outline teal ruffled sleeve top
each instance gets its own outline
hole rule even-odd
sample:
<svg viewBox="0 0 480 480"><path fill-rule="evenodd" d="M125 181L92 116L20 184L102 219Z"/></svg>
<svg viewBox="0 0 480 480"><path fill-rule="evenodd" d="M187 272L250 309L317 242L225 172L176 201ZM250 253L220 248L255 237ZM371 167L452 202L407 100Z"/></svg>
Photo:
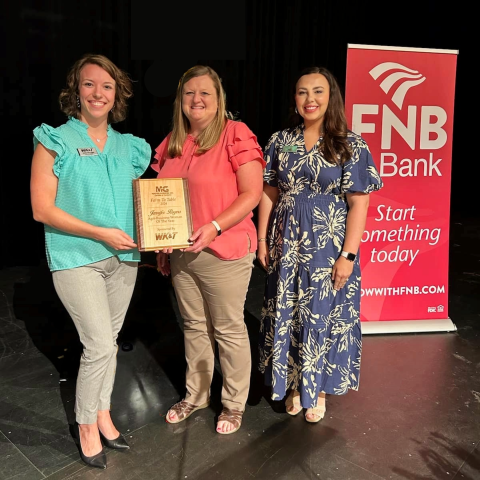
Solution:
<svg viewBox="0 0 480 480"><path fill-rule="evenodd" d="M146 141L130 134L121 134L109 126L107 130L108 138L102 153L87 134L88 125L74 118L70 118L66 123L55 129L45 124L34 129L34 149L39 142L45 147L56 152L53 171L58 178L58 185L55 203L57 207L79 219L96 226L121 229L137 241L134 212L132 181L142 175L150 163L152 149ZM100 241L70 234L45 225L45 240L47 260L51 271L73 268L102 260L117 255L121 261L140 261L140 253L137 249L118 251Z"/></svg>

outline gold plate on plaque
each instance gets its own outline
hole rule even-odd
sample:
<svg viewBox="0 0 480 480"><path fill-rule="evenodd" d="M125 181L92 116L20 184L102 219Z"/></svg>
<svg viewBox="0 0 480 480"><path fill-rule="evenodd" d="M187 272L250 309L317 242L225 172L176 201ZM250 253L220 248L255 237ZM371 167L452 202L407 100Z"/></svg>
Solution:
<svg viewBox="0 0 480 480"><path fill-rule="evenodd" d="M139 179L133 180L133 188L138 248L140 252L152 251L170 247L175 249L186 248L192 244L188 240L193 232L193 227L187 178L158 178L156 179Z"/></svg>

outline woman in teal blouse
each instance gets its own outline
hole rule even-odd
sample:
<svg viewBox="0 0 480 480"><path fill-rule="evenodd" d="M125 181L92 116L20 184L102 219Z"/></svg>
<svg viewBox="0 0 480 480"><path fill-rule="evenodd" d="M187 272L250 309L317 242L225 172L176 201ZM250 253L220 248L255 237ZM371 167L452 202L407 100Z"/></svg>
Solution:
<svg viewBox="0 0 480 480"><path fill-rule="evenodd" d="M31 175L31 200L34 219L45 224L46 256L57 294L72 318L84 347L78 372L75 407L76 419L75 430L81 458L90 466L106 469L106 458L102 444L111 448L126 449L129 445L115 427L110 416L110 399L114 383L117 347L116 340L123 323L134 288L140 256L136 243L132 180L141 176L150 162L151 148L144 140L129 134L119 134L110 125L125 119L128 99L132 96L132 85L128 76L103 55L85 55L75 63L67 77L67 85L60 95L61 110L68 116L68 122L56 128L43 124L34 130L34 150Z"/></svg>

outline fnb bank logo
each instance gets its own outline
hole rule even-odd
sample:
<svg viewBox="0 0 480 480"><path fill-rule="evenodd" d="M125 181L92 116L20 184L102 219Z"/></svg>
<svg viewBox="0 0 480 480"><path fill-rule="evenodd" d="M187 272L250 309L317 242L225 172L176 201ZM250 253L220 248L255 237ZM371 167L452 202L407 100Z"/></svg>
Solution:
<svg viewBox="0 0 480 480"><path fill-rule="evenodd" d="M447 121L447 111L439 105L417 105L409 104L409 92L419 89L432 88L426 81L427 77L417 70L396 62L382 62L371 68L368 74L373 81L372 90L379 89L383 92L381 96L373 92L376 99L384 98L383 104L367 103L355 103L352 107L352 130L361 135L370 134L380 135L380 176L385 177L399 176L403 177L430 176L443 176L440 167L442 160L435 151L445 146L448 136L444 127ZM400 150L406 152L405 147L413 152L406 158L399 158L398 149L392 150L392 135L394 131L403 141ZM416 93L417 103L421 102L422 96Z"/></svg>
<svg viewBox="0 0 480 480"><path fill-rule="evenodd" d="M416 70L411 69L395 62L386 62L378 65L371 70L370 70L369 74L376 80L388 71L388 74L381 82L379 86L387 95L394 86L391 96L391 99L396 106L400 109L402 109L404 99L409 89L424 82L426 78Z"/></svg>

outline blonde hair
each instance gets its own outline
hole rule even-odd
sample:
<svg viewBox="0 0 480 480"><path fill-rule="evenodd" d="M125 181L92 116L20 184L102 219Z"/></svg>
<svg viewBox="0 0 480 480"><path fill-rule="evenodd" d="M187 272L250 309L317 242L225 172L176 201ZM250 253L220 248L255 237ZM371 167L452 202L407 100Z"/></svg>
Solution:
<svg viewBox="0 0 480 480"><path fill-rule="evenodd" d="M108 123L116 123L125 119L127 112L127 100L133 96L133 91L132 82L127 74L116 66L113 62L103 55L95 54L86 54L74 63L67 76L67 85L61 92L59 96L59 100L61 111L70 117L79 118L80 110L77 104L77 98L79 90L80 76L80 72L86 65L91 64L97 65L103 69L112 77L115 82L115 101L114 108L108 113Z"/></svg>
<svg viewBox="0 0 480 480"><path fill-rule="evenodd" d="M196 153L198 155L202 154L215 146L219 139L225 127L227 119L226 114L226 97L219 76L211 67L200 65L196 65L185 72L181 78L178 85L174 104L172 133L169 141L168 150L169 157L173 158L181 156L184 143L187 137L190 126L190 122L182 111L182 101L184 85L193 78L205 75L208 75L212 80L216 91L218 107L215 117L205 129L196 139L197 148Z"/></svg>

